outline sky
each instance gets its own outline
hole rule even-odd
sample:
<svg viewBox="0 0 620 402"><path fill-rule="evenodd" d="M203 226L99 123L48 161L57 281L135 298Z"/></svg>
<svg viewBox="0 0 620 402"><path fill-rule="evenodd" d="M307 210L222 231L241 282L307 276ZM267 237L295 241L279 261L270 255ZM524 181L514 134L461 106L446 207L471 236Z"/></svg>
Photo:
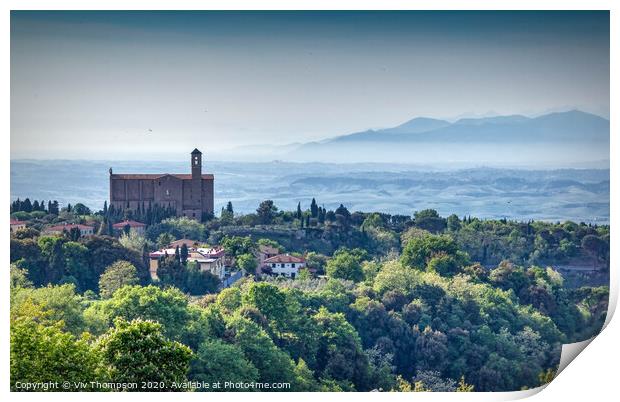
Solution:
<svg viewBox="0 0 620 402"><path fill-rule="evenodd" d="M11 157L45 159L184 159L195 146L207 154L230 148L306 142L373 128L391 127L418 116L453 119L457 117L496 114L535 114L576 108L609 118L609 13L575 11L505 12L196 12L112 11L76 12L59 11L49 12L12 11L11 16Z"/></svg>

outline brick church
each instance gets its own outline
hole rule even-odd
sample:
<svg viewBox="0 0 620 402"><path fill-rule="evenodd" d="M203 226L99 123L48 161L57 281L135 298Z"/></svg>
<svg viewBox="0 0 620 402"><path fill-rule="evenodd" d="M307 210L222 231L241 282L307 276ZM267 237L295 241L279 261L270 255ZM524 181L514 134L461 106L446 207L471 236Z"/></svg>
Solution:
<svg viewBox="0 0 620 402"><path fill-rule="evenodd" d="M110 167L110 205L117 209L130 209L134 211L138 208L146 208L150 206L171 207L176 210L176 216L185 216L200 220L207 214L213 214L214 206L214 176L210 174L202 174L202 154L197 148L191 154L191 174L114 174Z"/></svg>

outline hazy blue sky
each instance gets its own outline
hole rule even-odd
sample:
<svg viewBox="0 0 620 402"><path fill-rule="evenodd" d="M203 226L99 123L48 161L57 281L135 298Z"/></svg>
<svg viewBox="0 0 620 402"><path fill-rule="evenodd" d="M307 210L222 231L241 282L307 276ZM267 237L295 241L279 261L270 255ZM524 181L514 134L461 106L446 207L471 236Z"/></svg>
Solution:
<svg viewBox="0 0 620 402"><path fill-rule="evenodd" d="M603 12L149 12L11 12L11 157L66 158L124 158L136 152L141 157L186 154L196 146L205 151L240 145L302 142L366 129L393 126L416 116L451 118L464 114L511 113L535 114L551 110L575 107L609 117L609 13Z"/></svg>

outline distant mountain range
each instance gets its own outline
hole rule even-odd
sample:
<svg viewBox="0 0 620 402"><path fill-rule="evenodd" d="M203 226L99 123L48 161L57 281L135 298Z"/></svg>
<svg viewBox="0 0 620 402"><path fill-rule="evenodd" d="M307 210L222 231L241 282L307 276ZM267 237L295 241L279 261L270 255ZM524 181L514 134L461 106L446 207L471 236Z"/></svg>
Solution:
<svg viewBox="0 0 620 402"><path fill-rule="evenodd" d="M309 143L302 146L313 146L317 144L328 144L349 142L406 143L448 142L453 143L491 143L534 142L538 143L562 141L591 142L602 142L609 141L609 120L596 115L576 110L566 112L552 113L533 118L520 115L514 115L479 118L464 118L453 123L443 120L421 117L415 118L395 127L378 130L370 130L336 137L317 143Z"/></svg>
<svg viewBox="0 0 620 402"><path fill-rule="evenodd" d="M513 115L460 119L453 122L425 117L417 117L395 127L347 134L318 141L277 146L266 146L238 148L237 151L245 153L248 158L267 160L342 162L413 163L435 165L456 164L466 166L550 166L573 167L583 166L598 167L600 163L592 161L605 161L609 159L610 121L602 117L577 110L554 112L535 117Z"/></svg>

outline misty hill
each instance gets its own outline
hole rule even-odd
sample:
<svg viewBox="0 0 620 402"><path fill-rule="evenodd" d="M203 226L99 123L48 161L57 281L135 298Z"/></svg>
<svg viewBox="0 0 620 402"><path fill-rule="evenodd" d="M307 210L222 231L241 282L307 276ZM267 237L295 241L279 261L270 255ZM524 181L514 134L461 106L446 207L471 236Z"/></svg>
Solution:
<svg viewBox="0 0 620 402"><path fill-rule="evenodd" d="M576 110L566 112L551 113L532 118L520 115L460 119L452 123L448 121L421 117L410 120L396 127L377 130L369 130L331 138L318 142L305 143L281 153L279 158L289 160L343 162L451 163L466 161L495 165L499 164L539 166L575 166L592 161L609 159L610 121L596 115Z"/></svg>
<svg viewBox="0 0 620 402"><path fill-rule="evenodd" d="M480 142L484 143L495 142L505 143L526 141L539 143L561 141L594 142L604 142L609 140L609 121L601 117L576 110L567 112L553 113L533 118L518 115L460 119L452 124L446 121L426 118L416 118L396 127L379 130L373 130L341 136L322 142L322 144L328 144L355 141L414 143L423 142L449 142L453 143L468 142Z"/></svg>
<svg viewBox="0 0 620 402"><path fill-rule="evenodd" d="M415 210L434 208L446 216L453 213L488 218L534 219L555 221L569 220L602 223L609 222L609 201L610 181L608 169L525 170L481 168L450 170L438 170L398 164L344 164L276 162L260 163L208 161L208 172L215 174L215 208L217 212L231 200L237 213L254 212L261 200L272 199L279 208L294 210L300 201L305 208L314 196L321 205L333 210L342 202L352 211L379 211L394 214L410 214ZM12 160L11 165L11 199L28 197L39 200L57 199L61 204L82 202L97 211L109 196L108 170L111 165L115 170L132 173L181 172L188 168L185 162L180 162L58 161Z"/></svg>

